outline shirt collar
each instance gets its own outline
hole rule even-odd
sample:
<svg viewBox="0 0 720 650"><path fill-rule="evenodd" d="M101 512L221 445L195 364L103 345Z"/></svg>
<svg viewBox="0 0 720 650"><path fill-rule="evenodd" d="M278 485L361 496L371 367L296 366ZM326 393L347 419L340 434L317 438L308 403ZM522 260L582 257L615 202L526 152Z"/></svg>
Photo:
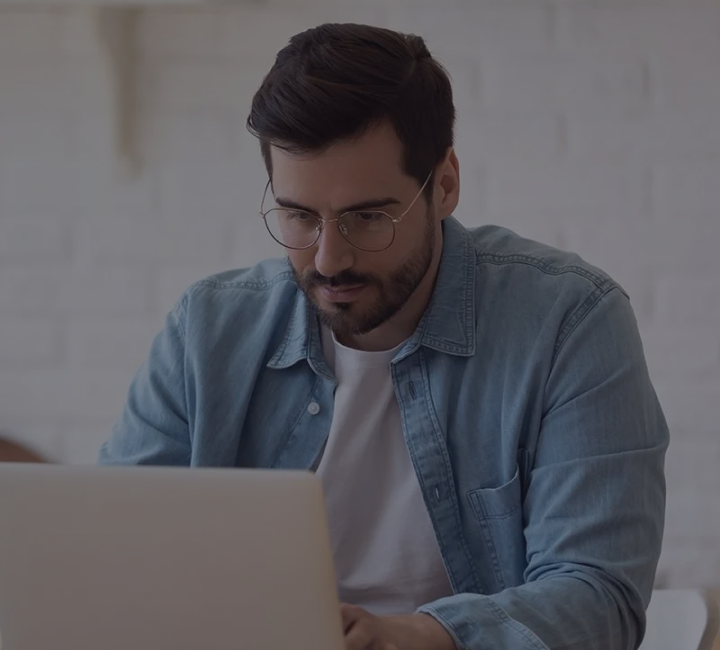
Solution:
<svg viewBox="0 0 720 650"><path fill-rule="evenodd" d="M476 345L476 321L475 286L476 252L470 233L452 216L443 220L443 249L435 285L429 304L413 335L398 359L414 352L420 345L446 353L459 356L474 356Z"/></svg>
<svg viewBox="0 0 720 650"><path fill-rule="evenodd" d="M476 311L475 298L475 248L469 232L452 216L443 221L443 248L435 286L428 306L413 334L395 359L397 361L415 352L419 346L423 346L456 356L472 356L475 352L476 343L475 330ZM298 289L285 335L280 345L268 364L269 368L280 369L289 367L305 358L318 374L334 377L324 360L318 320L313 308L302 291Z"/></svg>

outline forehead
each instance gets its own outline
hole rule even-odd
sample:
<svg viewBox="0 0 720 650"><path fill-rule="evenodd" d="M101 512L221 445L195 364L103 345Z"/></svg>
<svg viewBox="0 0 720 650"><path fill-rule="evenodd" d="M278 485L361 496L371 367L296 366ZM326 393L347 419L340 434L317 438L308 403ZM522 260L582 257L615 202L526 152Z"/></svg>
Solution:
<svg viewBox="0 0 720 650"><path fill-rule="evenodd" d="M403 171L402 162L403 147L393 129L386 125L381 125L352 140L336 143L320 153L293 154L271 147L273 178L273 187L275 194L319 209L331 209L336 206L363 200L375 195L399 195L407 190L412 192L415 181Z"/></svg>

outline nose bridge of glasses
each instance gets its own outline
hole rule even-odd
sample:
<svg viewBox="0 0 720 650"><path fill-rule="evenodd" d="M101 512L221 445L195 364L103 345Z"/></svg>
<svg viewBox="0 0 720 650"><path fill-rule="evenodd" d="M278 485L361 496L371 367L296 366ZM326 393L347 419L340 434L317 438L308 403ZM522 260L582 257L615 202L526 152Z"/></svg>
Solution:
<svg viewBox="0 0 720 650"><path fill-rule="evenodd" d="M325 227L334 224L336 224L337 229L344 239L349 241L348 238L352 236L351 228L348 223L348 219L351 218L352 212L346 212L334 218L325 218L316 214L312 215L316 221L317 239L328 237Z"/></svg>
<svg viewBox="0 0 720 650"><path fill-rule="evenodd" d="M332 240L335 239L334 232L335 228L330 227L334 224L336 226L338 234L343 236L339 239L347 241L348 237L351 233L344 219L345 213L337 217L329 219L326 219L316 215L317 223L318 239L328 240L328 238Z"/></svg>
<svg viewBox="0 0 720 650"><path fill-rule="evenodd" d="M353 265L356 253L355 247L340 229L339 219L322 220L323 224L329 227L318 226L318 232L313 248L316 269L324 275L332 276ZM337 222L338 229L334 228L332 222Z"/></svg>

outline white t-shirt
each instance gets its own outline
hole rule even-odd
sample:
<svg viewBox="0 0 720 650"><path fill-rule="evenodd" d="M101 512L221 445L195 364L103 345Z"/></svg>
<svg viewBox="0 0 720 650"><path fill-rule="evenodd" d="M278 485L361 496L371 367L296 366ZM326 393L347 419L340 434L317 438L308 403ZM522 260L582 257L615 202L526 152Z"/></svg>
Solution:
<svg viewBox="0 0 720 650"><path fill-rule="evenodd" d="M334 413L328 440L317 470L324 487L340 597L343 602L361 606L378 615L412 613L416 608L452 593L434 532L404 439L399 408L391 379L390 362L400 348L379 352L367 352L350 349L336 342L328 329L323 331L323 345L326 358L338 381L334 404Z"/></svg>

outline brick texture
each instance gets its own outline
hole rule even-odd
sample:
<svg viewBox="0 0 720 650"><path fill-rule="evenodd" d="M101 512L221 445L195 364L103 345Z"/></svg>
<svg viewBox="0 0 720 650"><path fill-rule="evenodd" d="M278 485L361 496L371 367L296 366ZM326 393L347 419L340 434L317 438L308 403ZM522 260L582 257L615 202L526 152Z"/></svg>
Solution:
<svg viewBox="0 0 720 650"><path fill-rule="evenodd" d="M666 541L659 575L666 586L720 586L720 214L720 5L708 0L640 0L581 2L558 0L370 0L362 3L333 0L270 0L260 3L142 10L136 46L139 64L137 119L144 166L136 179L120 176L113 156L108 86L88 15L80 9L0 9L0 429L61 462L90 463L122 407L128 385L167 312L190 282L220 269L249 265L278 252L256 216L265 178L256 143L243 126L253 93L277 51L293 33L323 21L364 21L422 34L454 78L463 187L459 216L466 224L500 223L552 244L569 247L615 276L628 290L637 313L652 374L674 434L667 462L669 494Z"/></svg>

